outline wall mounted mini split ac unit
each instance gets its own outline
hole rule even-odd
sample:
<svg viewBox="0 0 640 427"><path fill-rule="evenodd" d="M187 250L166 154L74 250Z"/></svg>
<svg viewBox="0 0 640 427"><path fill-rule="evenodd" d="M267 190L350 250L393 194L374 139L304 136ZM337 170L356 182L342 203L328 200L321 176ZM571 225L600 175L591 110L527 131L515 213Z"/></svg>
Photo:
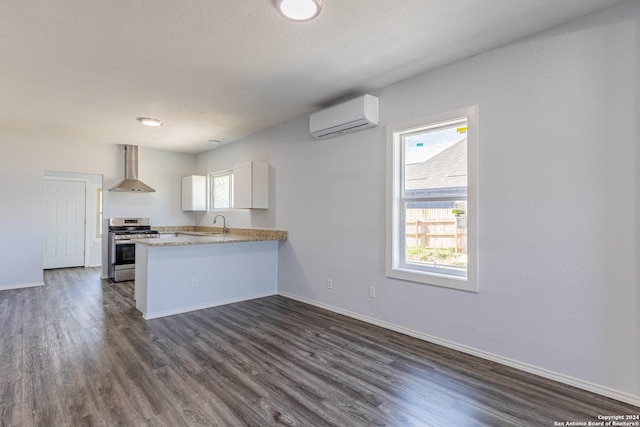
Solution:
<svg viewBox="0 0 640 427"><path fill-rule="evenodd" d="M379 101L377 97L367 94L362 96L315 113L310 114L310 132L313 137L319 139L324 139L334 137L339 135L373 127L379 125Z"/></svg>

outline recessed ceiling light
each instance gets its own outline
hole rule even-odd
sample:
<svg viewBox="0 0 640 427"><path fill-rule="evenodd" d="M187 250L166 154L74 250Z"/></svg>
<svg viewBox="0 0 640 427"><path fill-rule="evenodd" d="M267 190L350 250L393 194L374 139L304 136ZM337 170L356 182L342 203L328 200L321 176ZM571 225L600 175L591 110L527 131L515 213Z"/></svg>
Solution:
<svg viewBox="0 0 640 427"><path fill-rule="evenodd" d="M140 122L142 124L148 126L152 126L156 127L164 125L163 124L162 120L152 118L142 117L137 117L136 120Z"/></svg>
<svg viewBox="0 0 640 427"><path fill-rule="evenodd" d="M210 144L215 145L220 144L220 141L218 140L212 140L214 139L208 141Z"/></svg>
<svg viewBox="0 0 640 427"><path fill-rule="evenodd" d="M315 18L320 13L322 6L322 0L275 0L275 3L278 10L284 18L294 21L307 21Z"/></svg>

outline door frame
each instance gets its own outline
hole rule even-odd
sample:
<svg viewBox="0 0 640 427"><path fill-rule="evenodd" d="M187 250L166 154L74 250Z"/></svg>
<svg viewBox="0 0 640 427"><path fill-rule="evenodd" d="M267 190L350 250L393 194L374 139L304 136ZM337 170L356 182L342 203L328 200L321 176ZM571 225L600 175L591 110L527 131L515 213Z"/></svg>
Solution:
<svg viewBox="0 0 640 427"><path fill-rule="evenodd" d="M43 177L43 182L47 180L85 182L85 209L84 254L84 267L101 266L101 256L99 265L91 265L91 251L92 241L101 239L91 233L94 214L98 214L97 207L91 206L89 202L95 200L96 196L93 195L89 196L89 190L96 185L99 177L100 184L98 188L103 192L103 175L86 173L80 173L46 170L45 169ZM102 224L102 218L100 218L100 224ZM101 241L98 245L101 249ZM42 196L44 202L44 193Z"/></svg>

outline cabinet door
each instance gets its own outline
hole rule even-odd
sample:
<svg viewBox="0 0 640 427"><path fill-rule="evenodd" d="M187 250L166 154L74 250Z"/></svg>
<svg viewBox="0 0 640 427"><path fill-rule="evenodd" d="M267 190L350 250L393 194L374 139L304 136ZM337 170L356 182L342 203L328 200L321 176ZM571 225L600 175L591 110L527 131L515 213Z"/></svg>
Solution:
<svg viewBox="0 0 640 427"><path fill-rule="evenodd" d="M233 170L233 192L234 208L244 209L253 207L252 202L253 183L252 176L252 163L247 163L241 165L235 166Z"/></svg>
<svg viewBox="0 0 640 427"><path fill-rule="evenodd" d="M252 208L257 209L268 209L269 195L269 164L265 162L252 162Z"/></svg>
<svg viewBox="0 0 640 427"><path fill-rule="evenodd" d="M182 211L206 211L206 177L193 175L182 178Z"/></svg>
<svg viewBox="0 0 640 427"><path fill-rule="evenodd" d="M234 168L233 188L234 202L234 208L243 209L268 209L269 191L269 164L265 162L254 161L236 166Z"/></svg>

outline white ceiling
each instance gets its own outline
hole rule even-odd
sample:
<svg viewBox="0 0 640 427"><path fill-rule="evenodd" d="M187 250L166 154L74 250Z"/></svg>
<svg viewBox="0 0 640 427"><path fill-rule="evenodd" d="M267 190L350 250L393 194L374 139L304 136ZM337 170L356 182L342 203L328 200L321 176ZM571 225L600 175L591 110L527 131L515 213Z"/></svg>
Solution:
<svg viewBox="0 0 640 427"><path fill-rule="evenodd" d="M348 94L362 93L530 35L617 3L623 0L328 0L317 20L300 24L282 19L269 0L3 0L0 4L0 127L117 144L133 144L165 150L196 153L212 149L211 139L230 142L314 110ZM166 122L162 128L148 128L134 121L137 116L156 117Z"/></svg>

